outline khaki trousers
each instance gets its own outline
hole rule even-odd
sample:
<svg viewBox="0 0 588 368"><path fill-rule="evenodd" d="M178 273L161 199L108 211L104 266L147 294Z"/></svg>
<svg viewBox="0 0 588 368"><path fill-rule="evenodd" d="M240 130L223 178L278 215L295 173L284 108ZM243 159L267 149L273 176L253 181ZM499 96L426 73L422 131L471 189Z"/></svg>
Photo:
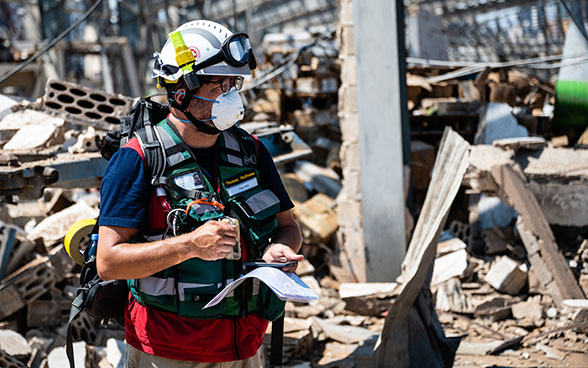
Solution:
<svg viewBox="0 0 588 368"><path fill-rule="evenodd" d="M258 351L256 355L248 359L236 361L216 363L204 363L198 362L182 361L155 356L138 350L127 344L126 347L126 353L125 368L261 368L260 355L260 351Z"/></svg>

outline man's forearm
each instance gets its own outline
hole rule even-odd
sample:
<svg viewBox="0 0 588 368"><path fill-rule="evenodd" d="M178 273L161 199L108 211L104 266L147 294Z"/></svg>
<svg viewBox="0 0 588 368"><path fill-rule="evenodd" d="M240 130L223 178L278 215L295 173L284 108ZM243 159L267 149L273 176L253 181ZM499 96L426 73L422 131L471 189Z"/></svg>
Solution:
<svg viewBox="0 0 588 368"><path fill-rule="evenodd" d="M298 226L295 222L294 224L286 226L280 228L278 232L272 239L272 243L280 243L289 246L293 251L297 252L301 249L302 239L301 234Z"/></svg>

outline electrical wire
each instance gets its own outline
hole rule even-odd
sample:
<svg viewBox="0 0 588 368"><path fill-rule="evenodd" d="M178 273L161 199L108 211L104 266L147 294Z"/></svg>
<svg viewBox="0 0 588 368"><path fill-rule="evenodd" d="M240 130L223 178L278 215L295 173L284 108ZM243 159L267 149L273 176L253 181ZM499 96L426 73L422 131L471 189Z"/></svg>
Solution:
<svg viewBox="0 0 588 368"><path fill-rule="evenodd" d="M316 37L314 41L308 44L304 45L300 47L292 54L287 57L285 62L275 67L271 70L267 72L255 79L249 84L243 87L241 91L243 92L257 87L262 84L268 81L284 72L288 69L295 63L302 52L308 48L319 45L323 41L330 38L335 33L335 29L332 27L328 27L328 29Z"/></svg>
<svg viewBox="0 0 588 368"><path fill-rule="evenodd" d="M2 83L36 60L54 46L54 45L65 37L84 21L90 16L103 1L104 0L97 0L89 10L79 19L64 31L43 48L34 55L9 72L5 73L0 79L0 84Z"/></svg>
<svg viewBox="0 0 588 368"><path fill-rule="evenodd" d="M584 27L580 24L578 22L568 5L565 0L560 0L573 22L586 40L587 42L588 40L588 35Z"/></svg>

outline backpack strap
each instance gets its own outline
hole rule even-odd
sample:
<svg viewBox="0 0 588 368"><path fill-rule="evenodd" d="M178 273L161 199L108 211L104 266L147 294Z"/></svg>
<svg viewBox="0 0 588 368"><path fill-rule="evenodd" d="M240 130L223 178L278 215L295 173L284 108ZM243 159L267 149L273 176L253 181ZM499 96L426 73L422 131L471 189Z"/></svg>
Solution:
<svg viewBox="0 0 588 368"><path fill-rule="evenodd" d="M87 290L83 290L79 292L72 303L71 307L66 334L66 353L69 363L70 368L75 368L74 354L73 349L73 342L72 331L73 323L79 316L85 307L85 301L87 293Z"/></svg>
<svg viewBox="0 0 588 368"><path fill-rule="evenodd" d="M165 152L163 148L156 128L150 122L145 127L135 132L135 136L138 140L140 146L145 158L145 162L148 173L151 178L150 181L151 185L154 185L164 173L166 162Z"/></svg>

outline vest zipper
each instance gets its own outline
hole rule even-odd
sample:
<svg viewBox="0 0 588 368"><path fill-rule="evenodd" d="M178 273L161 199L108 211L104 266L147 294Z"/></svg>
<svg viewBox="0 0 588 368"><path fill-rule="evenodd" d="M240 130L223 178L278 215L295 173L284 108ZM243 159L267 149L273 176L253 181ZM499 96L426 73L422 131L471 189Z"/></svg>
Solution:
<svg viewBox="0 0 588 368"><path fill-rule="evenodd" d="M232 318L234 330L234 335L233 337L234 341L233 341L236 360L240 360L240 356L238 347L237 332L237 320Z"/></svg>

